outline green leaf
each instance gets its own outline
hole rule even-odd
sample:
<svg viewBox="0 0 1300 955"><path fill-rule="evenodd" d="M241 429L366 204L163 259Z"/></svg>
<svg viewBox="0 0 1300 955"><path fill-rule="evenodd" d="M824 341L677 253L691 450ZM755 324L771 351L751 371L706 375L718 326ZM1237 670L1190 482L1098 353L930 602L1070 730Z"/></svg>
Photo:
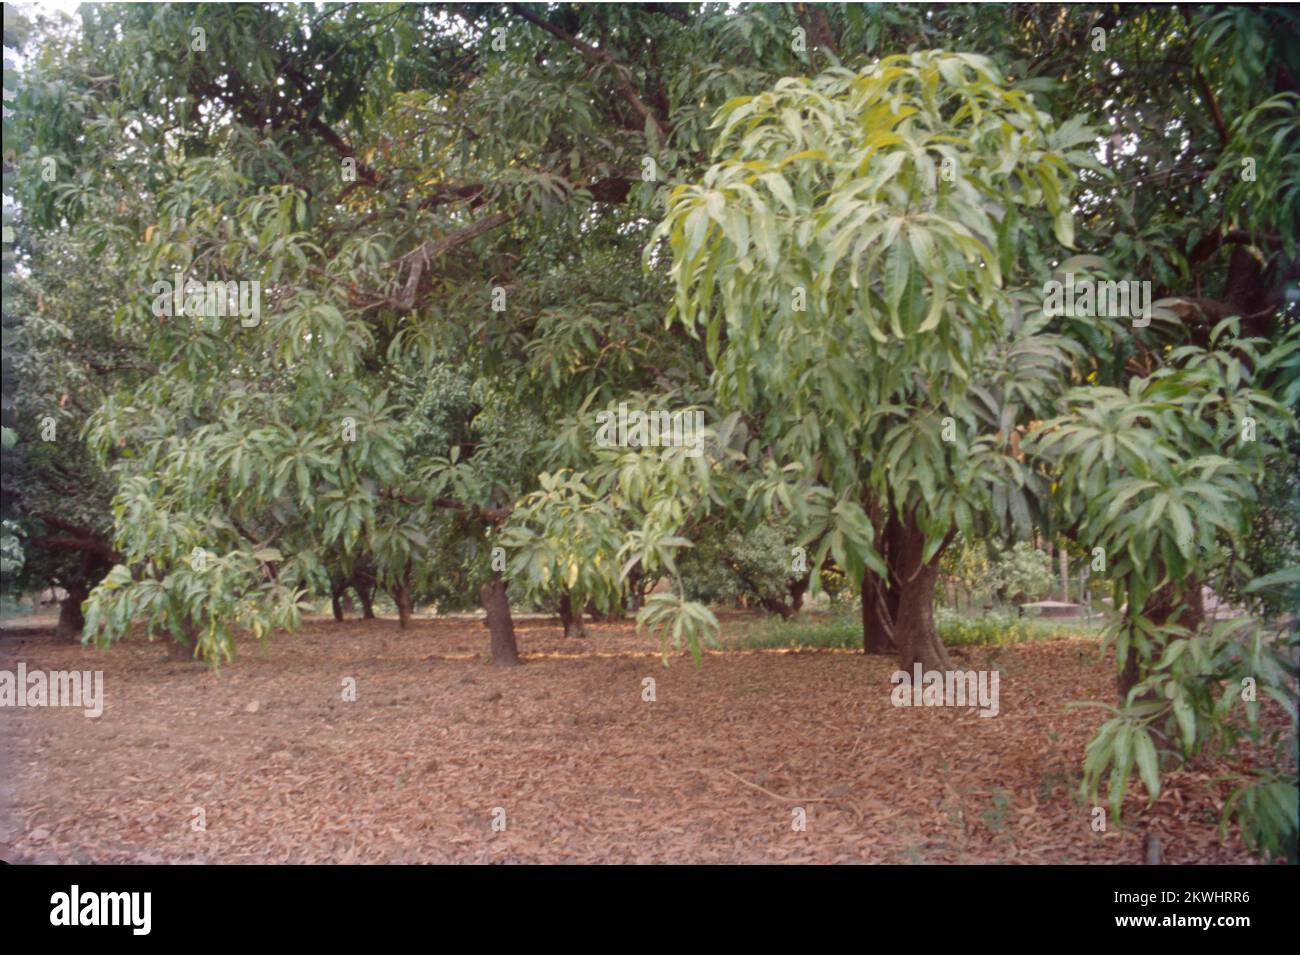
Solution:
<svg viewBox="0 0 1300 955"><path fill-rule="evenodd" d="M1057 213L1053 224L1056 237L1061 244L1068 248L1074 248L1074 232L1073 217L1069 209L1064 209Z"/></svg>
<svg viewBox="0 0 1300 955"><path fill-rule="evenodd" d="M1143 783L1152 802L1160 795L1160 782L1157 752L1149 733L1143 729L1134 729L1133 738L1136 760Z"/></svg>

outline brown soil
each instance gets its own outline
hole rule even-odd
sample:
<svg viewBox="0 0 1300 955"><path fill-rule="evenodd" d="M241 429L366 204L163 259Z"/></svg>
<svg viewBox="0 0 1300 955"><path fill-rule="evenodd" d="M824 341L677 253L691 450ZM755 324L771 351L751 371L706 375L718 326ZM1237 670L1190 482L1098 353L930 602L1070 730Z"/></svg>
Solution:
<svg viewBox="0 0 1300 955"><path fill-rule="evenodd" d="M475 620L418 620L404 633L394 621L311 620L301 632L243 646L234 663L219 670L166 658L164 645L135 638L104 652L56 641L51 627L0 630L0 670L103 669L106 704L98 720L70 708L0 709L0 857L13 862L596 862L1141 863L1146 833L1160 833L1167 863L1251 861L1234 830L1221 843L1216 824L1226 790L1215 764L1171 774L1159 801L1149 809L1138 785L1127 803L1124 824L1093 832L1091 807L1072 798L1085 744L1105 715L1098 708L1066 709L1067 701L1112 698L1113 671L1091 642L1065 641L959 651L958 666L1001 669L1001 713L991 720L957 708L895 708L889 701L894 660L838 651L734 651L706 655L699 667L682 655L665 668L653 642L624 624L590 624L588 639L564 639L558 622L528 620L517 625L525 667L497 670L487 661L487 630ZM646 677L656 680L654 703L642 700ZM342 700L348 677L356 679L356 702ZM797 807L806 811L806 832L791 826Z"/></svg>

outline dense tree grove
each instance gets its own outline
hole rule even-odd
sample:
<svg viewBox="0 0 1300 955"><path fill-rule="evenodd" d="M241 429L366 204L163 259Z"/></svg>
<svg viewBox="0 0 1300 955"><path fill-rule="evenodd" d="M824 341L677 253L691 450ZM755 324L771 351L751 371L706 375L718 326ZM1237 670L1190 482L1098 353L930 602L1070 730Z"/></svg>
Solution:
<svg viewBox="0 0 1300 955"><path fill-rule="evenodd" d="M705 602L737 597L786 616L829 582L861 594L864 651L897 654L901 670L951 668L932 613L941 562L972 540L1060 539L1090 562L1093 586L1113 598L1118 701L1087 754L1085 784L1119 804L1134 773L1154 798L1163 768L1250 735L1280 756L1243 777L1230 811L1261 848L1277 854L1295 841L1294 735L1265 738L1257 717L1265 698L1294 709L1294 636L1282 622L1300 603L1300 248L1300 19L1290 8L1108 5L339 4L83 5L78 23L6 21L6 42L27 56L5 131L6 246L4 571L10 591L57 582L67 590L64 627L106 645L138 626L213 664L232 655L236 633L295 628L316 596L391 597L406 627L416 606L484 607L495 662L519 662L510 604L554 608L577 633L584 613L621 614L696 654L718 626ZM652 413L681 440L656 443L611 425L629 410ZM1216 622L1200 606L1203 585L1255 612Z"/></svg>

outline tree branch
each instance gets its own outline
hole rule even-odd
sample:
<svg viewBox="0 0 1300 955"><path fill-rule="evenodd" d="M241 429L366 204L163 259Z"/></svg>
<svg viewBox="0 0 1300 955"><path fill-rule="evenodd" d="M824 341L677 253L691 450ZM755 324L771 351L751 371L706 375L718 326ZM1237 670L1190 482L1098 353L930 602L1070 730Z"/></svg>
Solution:
<svg viewBox="0 0 1300 955"><path fill-rule="evenodd" d="M623 98L641 118L643 123L651 128L660 143L666 140L666 124L644 103L633 84L630 70L618 62L607 52L592 46L536 15L520 4L511 4L510 9L518 15L547 32L575 50L588 62L597 66L607 66L614 71L616 78L616 87Z"/></svg>
<svg viewBox="0 0 1300 955"><path fill-rule="evenodd" d="M457 246L464 244L514 219L517 214L517 210L503 210L483 217L459 230L421 244L398 260L399 275L402 268L408 268L408 277L402 292L399 296L388 300L387 304L401 311L407 311L414 307L417 297L417 291L425 269L431 262Z"/></svg>
<svg viewBox="0 0 1300 955"><path fill-rule="evenodd" d="M822 52L831 66L838 65L839 59L834 37L824 10L820 4L796 3L795 8L799 20L813 46Z"/></svg>
<svg viewBox="0 0 1300 955"><path fill-rule="evenodd" d="M1268 246L1281 247L1282 236L1272 233L1253 232L1239 229L1232 229L1225 232L1211 232L1202 237L1188 253L1189 263L1196 264L1208 258L1216 252L1225 244Z"/></svg>
<svg viewBox="0 0 1300 955"><path fill-rule="evenodd" d="M469 242L516 218L520 213L517 208L499 211L483 217L457 230L427 241L395 260L399 279L405 270L406 280L399 295L389 296L375 292L368 301L354 291L349 304L363 308L389 307L402 311L412 310L419 298L419 289L426 270L435 260L454 248ZM625 202L634 180L629 176L615 175L603 178L583 187L595 201L618 203ZM471 209L477 204L477 200L487 192L487 184L474 184L440 187L435 196L448 200L468 198Z"/></svg>
<svg viewBox="0 0 1300 955"><path fill-rule="evenodd" d="M53 549L61 549L83 551L98 555L112 563L120 563L120 555L102 540L91 538L69 537L52 537L48 538L28 538L29 543L37 547Z"/></svg>

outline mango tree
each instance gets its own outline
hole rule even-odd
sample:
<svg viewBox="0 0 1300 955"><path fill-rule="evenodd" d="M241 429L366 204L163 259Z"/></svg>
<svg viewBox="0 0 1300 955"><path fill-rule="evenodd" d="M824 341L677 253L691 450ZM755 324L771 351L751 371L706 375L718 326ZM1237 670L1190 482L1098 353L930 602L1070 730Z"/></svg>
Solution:
<svg viewBox="0 0 1300 955"><path fill-rule="evenodd" d="M1270 757L1251 773L1238 775L1239 787L1225 809L1224 824L1236 816L1248 842L1274 854L1294 854L1296 809L1295 746L1295 635L1281 619L1270 622L1259 597L1270 590L1293 590L1300 581L1300 567L1251 567L1244 545L1262 505L1259 490L1268 469L1284 463L1286 442L1297 426L1294 414L1284 402L1300 398L1300 333L1293 329L1278 343L1240 337L1239 320L1227 318L1211 332L1211 349L1185 345L1169 354L1169 366L1130 382L1128 389L1078 387L1060 399L1064 412L1038 426L1025 444L1033 456L1050 464L1064 521L1091 550L1098 577L1108 581L1116 613L1107 638L1117 653L1119 703L1088 748L1084 781L1093 796L1107 780L1112 808L1118 814L1132 773L1137 771L1151 800L1160 794L1160 769L1211 752L1223 752L1244 736L1265 747ZM1218 620L1202 606L1203 585L1218 593L1239 593L1251 615ZM1261 696L1278 701L1290 715L1289 731L1276 733L1260 723Z"/></svg>
<svg viewBox="0 0 1300 955"><path fill-rule="evenodd" d="M797 510L817 501L824 532L814 566L832 556L856 583L873 574L897 602L883 616L904 667L947 668L949 659L934 629L932 605L939 558L958 530L970 531L992 503L993 488L1018 489L1020 466L1011 452L1011 430L1026 413L1024 402L993 403L997 425L983 423L977 373L1002 350L1059 360L1057 339L1035 340L1042 325L1026 318L1027 282L1054 241L1071 243L1070 168L1061 153L1079 137L1078 129L1059 131L1026 93L1008 86L988 59L968 54L922 53L889 57L858 72L834 69L812 80L785 78L767 93L730 100L717 114L716 162L697 183L675 188L659 234L671 244L676 320L704 338L717 400L724 408L763 412L768 444L801 488L789 496Z"/></svg>

